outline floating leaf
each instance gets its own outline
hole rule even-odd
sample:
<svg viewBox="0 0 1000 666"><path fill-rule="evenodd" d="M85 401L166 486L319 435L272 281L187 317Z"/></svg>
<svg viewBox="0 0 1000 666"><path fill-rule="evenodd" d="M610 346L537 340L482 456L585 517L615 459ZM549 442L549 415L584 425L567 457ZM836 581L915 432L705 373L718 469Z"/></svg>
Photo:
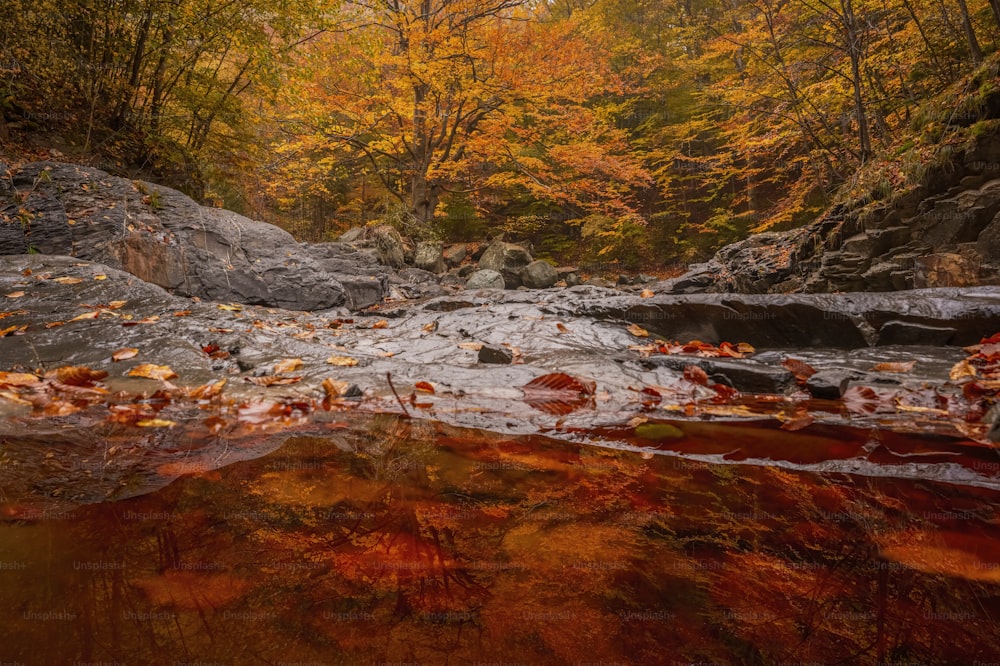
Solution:
<svg viewBox="0 0 1000 666"><path fill-rule="evenodd" d="M637 337L648 337L649 334L647 330L634 322L627 327L627 331L633 335Z"/></svg>
<svg viewBox="0 0 1000 666"><path fill-rule="evenodd" d="M332 356L325 361L330 365L345 367L357 366L360 363L357 359L345 356Z"/></svg>
<svg viewBox="0 0 1000 666"><path fill-rule="evenodd" d="M150 364L142 364L131 369L128 373L129 376L141 377L165 381L179 376L169 366Z"/></svg>
<svg viewBox="0 0 1000 666"><path fill-rule="evenodd" d="M112 354L112 360L116 362L131 359L138 355L139 351L138 348L124 348L118 350Z"/></svg>
<svg viewBox="0 0 1000 666"><path fill-rule="evenodd" d="M903 373L910 372L916 365L916 361L910 361L906 362L886 362L875 364L872 369L872 371L890 373Z"/></svg>
<svg viewBox="0 0 1000 666"><path fill-rule="evenodd" d="M302 358L295 358L293 359L284 359L275 364L273 371L278 374L293 372L302 367L303 363Z"/></svg>

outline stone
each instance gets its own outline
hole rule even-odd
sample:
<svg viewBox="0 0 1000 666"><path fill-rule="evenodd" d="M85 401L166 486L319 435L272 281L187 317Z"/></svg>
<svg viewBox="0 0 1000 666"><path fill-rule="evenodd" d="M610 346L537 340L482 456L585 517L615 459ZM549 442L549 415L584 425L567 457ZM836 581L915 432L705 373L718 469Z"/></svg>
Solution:
<svg viewBox="0 0 1000 666"><path fill-rule="evenodd" d="M362 239L365 231L365 227L354 227L341 234L336 240L341 243L352 243Z"/></svg>
<svg viewBox="0 0 1000 666"><path fill-rule="evenodd" d="M836 400L841 398L847 389L854 375L850 371L834 370L822 370L809 377L806 382L806 388L815 399Z"/></svg>
<svg viewBox="0 0 1000 666"><path fill-rule="evenodd" d="M513 360L513 354L510 349L502 346L489 344L484 344L480 349L478 353L478 362L486 364L511 364Z"/></svg>
<svg viewBox="0 0 1000 666"><path fill-rule="evenodd" d="M457 267L465 260L468 254L467 247L465 244L455 244L444 247L443 254L443 258L448 267Z"/></svg>
<svg viewBox="0 0 1000 666"><path fill-rule="evenodd" d="M386 224L365 228L364 240L377 250L380 262L395 269L399 269L406 265L406 246L404 240L397 230Z"/></svg>
<svg viewBox="0 0 1000 666"><path fill-rule="evenodd" d="M523 269L533 261L529 252L520 246L500 241L490 245L479 260L479 268L497 271L503 276L507 289L514 289L521 285L521 274Z"/></svg>
<svg viewBox="0 0 1000 666"><path fill-rule="evenodd" d="M953 287L970 286L978 283L978 277L980 264L977 258L967 255L954 253L942 252L914 259L914 284L915 288Z"/></svg>
<svg viewBox="0 0 1000 666"><path fill-rule="evenodd" d="M447 269L442 252L443 248L441 242L431 241L424 241L417 244L415 251L414 262L415 267L432 273L439 274L444 273Z"/></svg>
<svg viewBox="0 0 1000 666"><path fill-rule="evenodd" d="M505 289L505 281L503 275L498 271L487 269L475 271L467 281L465 287L467 289Z"/></svg>
<svg viewBox="0 0 1000 666"><path fill-rule="evenodd" d="M558 280L558 274L555 268L549 263L543 260L536 260L527 265L523 270L521 274L521 279L524 286L530 289L545 289L553 286Z"/></svg>
<svg viewBox="0 0 1000 666"><path fill-rule="evenodd" d="M703 370L718 383L723 383L745 393L784 393L795 387L795 379L791 372L779 366L772 366L732 359L716 358L701 358L686 356L671 356L663 355L643 359L642 363L646 368L665 367L682 373L687 366L697 366Z"/></svg>
<svg viewBox="0 0 1000 666"><path fill-rule="evenodd" d="M14 201L11 192L0 193L0 216L15 217L22 208L29 217L28 224L0 224L0 254L37 253L72 256L128 271L141 279L184 296L302 310L329 309L347 302L341 281L326 271L283 229L221 209L203 207L178 191L152 184L127 180L90 167L50 162L25 164L10 175L13 186L33 192L23 204Z"/></svg>

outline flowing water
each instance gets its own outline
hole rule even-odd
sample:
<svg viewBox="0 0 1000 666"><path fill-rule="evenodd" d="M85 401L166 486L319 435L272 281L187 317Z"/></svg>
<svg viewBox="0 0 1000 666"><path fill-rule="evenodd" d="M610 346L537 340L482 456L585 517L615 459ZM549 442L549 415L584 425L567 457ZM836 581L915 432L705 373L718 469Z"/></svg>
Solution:
<svg viewBox="0 0 1000 666"><path fill-rule="evenodd" d="M220 466L163 464L159 490L103 502L46 504L17 503L38 488L5 486L0 539L0 663L7 664L741 664L984 664L1000 661L1000 461L994 450L956 438L818 424L790 434L771 422L674 424L687 432L656 443L635 436L635 431L594 430L578 437L502 434L395 416L360 414L300 433L257 440L255 457ZM55 450L68 458L81 444L66 436ZM86 474L96 482L109 471L94 465ZM22 442L8 436L5 450L16 451Z"/></svg>

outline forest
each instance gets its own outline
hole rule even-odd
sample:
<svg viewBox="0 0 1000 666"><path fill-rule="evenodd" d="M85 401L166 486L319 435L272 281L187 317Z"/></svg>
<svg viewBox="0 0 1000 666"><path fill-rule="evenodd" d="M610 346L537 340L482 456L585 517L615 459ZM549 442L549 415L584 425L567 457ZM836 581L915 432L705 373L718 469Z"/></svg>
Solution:
<svg viewBox="0 0 1000 666"><path fill-rule="evenodd" d="M532 238L541 256L572 259L581 252L634 266L688 263L750 233L801 226L844 197L879 197L918 180L961 131L974 133L996 83L993 55L1000 35L1000 0L283 0L279 2L220 0L7 0L0 12L0 142L32 133L59 139L51 143L109 172L162 182L203 201L279 225L303 240L331 240L351 226L386 220L411 237L461 242L503 233Z"/></svg>

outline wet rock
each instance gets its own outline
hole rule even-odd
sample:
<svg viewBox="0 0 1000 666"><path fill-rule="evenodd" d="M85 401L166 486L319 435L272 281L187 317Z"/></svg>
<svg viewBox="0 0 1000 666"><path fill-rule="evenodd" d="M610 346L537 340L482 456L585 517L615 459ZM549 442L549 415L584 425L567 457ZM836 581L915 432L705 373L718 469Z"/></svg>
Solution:
<svg viewBox="0 0 1000 666"><path fill-rule="evenodd" d="M891 320L886 322L879 328L877 341L878 345L944 345L956 338L958 331L952 326L934 326L908 321Z"/></svg>
<svg viewBox="0 0 1000 666"><path fill-rule="evenodd" d="M456 274L461 278L467 278L473 274L478 270L475 264L464 264L458 268Z"/></svg>
<svg viewBox="0 0 1000 666"><path fill-rule="evenodd" d="M466 244L453 244L444 248L443 253L443 258L448 267L457 267L464 261L468 253Z"/></svg>
<svg viewBox="0 0 1000 666"><path fill-rule="evenodd" d="M521 285L521 274L524 268L532 262L532 257L526 249L518 245L498 241L490 245L479 260L479 267L484 270L494 270L502 275L507 289L515 289Z"/></svg>
<svg viewBox="0 0 1000 666"><path fill-rule="evenodd" d="M580 277L577 273L573 272L568 274L564 279L565 283L567 287L573 287L582 284L582 281Z"/></svg>
<svg viewBox="0 0 1000 666"><path fill-rule="evenodd" d="M978 277L980 265L979 258L955 253L936 253L914 260L914 284L915 288L952 287L967 286L978 284Z"/></svg>
<svg viewBox="0 0 1000 666"><path fill-rule="evenodd" d="M855 373L841 370L826 370L815 373L807 379L806 388L813 397L819 399L836 400L843 396L852 379L859 378Z"/></svg>
<svg viewBox="0 0 1000 666"><path fill-rule="evenodd" d="M466 283L466 289L505 289L505 281L503 275L497 271L488 269L484 269L473 272Z"/></svg>
<svg viewBox="0 0 1000 666"><path fill-rule="evenodd" d="M341 243L352 243L361 239L364 234L364 227L353 227L339 236L337 240Z"/></svg>
<svg viewBox="0 0 1000 666"><path fill-rule="evenodd" d="M442 244L435 241L425 241L417 244L414 259L414 267L436 274L441 274L446 271L446 267L442 252Z"/></svg>
<svg viewBox="0 0 1000 666"><path fill-rule="evenodd" d="M478 353L478 362L486 364L511 364L513 360L513 355L510 349L502 346L489 344L484 344Z"/></svg>
<svg viewBox="0 0 1000 666"><path fill-rule="evenodd" d="M738 360L718 358L702 358L687 356L653 356L641 362L648 368L662 367L681 372L688 366L699 367L718 383L723 383L745 393L784 393L795 388L795 380L791 372L779 366L776 367Z"/></svg>
<svg viewBox="0 0 1000 666"><path fill-rule="evenodd" d="M0 192L0 215L16 216L22 208L30 218L29 224L0 224L0 254L38 253L69 255L125 270L141 279L185 296L303 310L319 310L368 299L369 287L347 296L340 278L367 275L380 280L380 274L369 258L345 246L340 256L330 250L314 252L277 227L220 209L201 206L177 191L157 185L115 177L97 169L58 163L33 163L17 169L10 178L18 190L31 193L23 204L14 201L13 191Z"/></svg>
<svg viewBox="0 0 1000 666"><path fill-rule="evenodd" d="M541 260L537 260L527 265L523 270L521 274L521 279L524 286L530 289L545 289L553 286L558 281L558 274L555 268L548 262Z"/></svg>

